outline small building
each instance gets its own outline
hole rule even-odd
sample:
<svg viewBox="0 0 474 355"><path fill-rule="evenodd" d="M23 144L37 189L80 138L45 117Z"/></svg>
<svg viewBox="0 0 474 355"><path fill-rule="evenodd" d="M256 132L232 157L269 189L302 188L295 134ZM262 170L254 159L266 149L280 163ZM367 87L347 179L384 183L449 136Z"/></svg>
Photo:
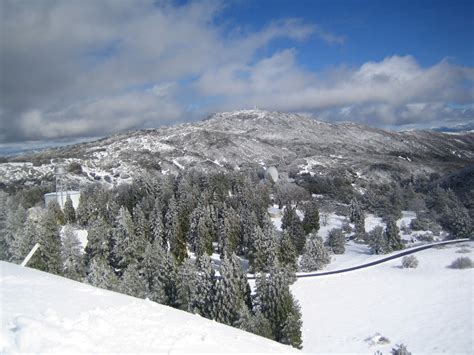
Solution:
<svg viewBox="0 0 474 355"><path fill-rule="evenodd" d="M70 196L74 208L77 209L77 208L79 204L80 195L80 191L76 191L70 190L68 191L61 191L48 193L44 195L45 204L47 207L49 203L53 201L57 201L61 208L63 208L67 198L67 196Z"/></svg>

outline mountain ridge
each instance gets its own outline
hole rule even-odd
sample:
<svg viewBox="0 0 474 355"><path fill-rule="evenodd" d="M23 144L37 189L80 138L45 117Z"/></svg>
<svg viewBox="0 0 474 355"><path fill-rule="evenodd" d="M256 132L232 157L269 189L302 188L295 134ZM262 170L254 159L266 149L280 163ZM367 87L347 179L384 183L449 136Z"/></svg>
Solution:
<svg viewBox="0 0 474 355"><path fill-rule="evenodd" d="M111 184L123 182L145 171L177 174L182 169L194 168L205 170L245 170L271 166L276 166L285 177L303 173L330 176L342 171L355 182L388 182L418 176L428 176L433 173L442 175L459 170L474 162L474 133L452 135L426 130L399 132L387 131L354 123L328 123L296 114L255 110L243 110L215 113L204 120L157 128L151 128L116 134L96 140L10 158L0 166L0 184L32 181L49 177L54 164L60 162L69 165L73 162L82 166L82 177L72 173L69 177L74 184L88 181L104 181ZM16 177L7 178L6 165L20 162L33 163L25 168L26 172L16 171Z"/></svg>

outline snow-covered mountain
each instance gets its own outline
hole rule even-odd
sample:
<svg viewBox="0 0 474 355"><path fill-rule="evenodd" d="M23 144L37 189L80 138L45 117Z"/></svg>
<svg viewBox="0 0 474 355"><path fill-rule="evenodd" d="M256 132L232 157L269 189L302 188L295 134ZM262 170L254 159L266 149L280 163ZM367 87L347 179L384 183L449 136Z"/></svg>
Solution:
<svg viewBox="0 0 474 355"><path fill-rule="evenodd" d="M420 175L426 176L433 172L442 174L460 169L474 161L474 133L451 135L430 131L391 132L351 123L332 124L294 114L253 110L216 113L203 121L153 129L148 129L120 134L94 141L12 158L0 165L0 184L21 183L30 183L38 179L51 178L53 160L68 163L77 162L83 170L71 166L70 183L79 183L85 180L112 183L120 182L146 170L150 171L175 172L185 168L194 167L200 169L234 169L243 170L253 166L277 166L280 172L287 173L309 172L323 175L341 173L354 180L377 181L386 181Z"/></svg>
<svg viewBox="0 0 474 355"><path fill-rule="evenodd" d="M1 316L0 353L89 353L201 353L292 353L298 350L258 336L194 315L152 302L104 290L36 270L0 261L0 286Z"/></svg>

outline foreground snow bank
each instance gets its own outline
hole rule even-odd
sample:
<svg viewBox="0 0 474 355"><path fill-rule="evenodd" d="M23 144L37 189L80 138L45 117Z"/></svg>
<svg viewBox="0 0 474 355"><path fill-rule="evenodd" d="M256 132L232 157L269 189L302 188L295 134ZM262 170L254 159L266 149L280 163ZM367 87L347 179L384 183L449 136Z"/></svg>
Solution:
<svg viewBox="0 0 474 355"><path fill-rule="evenodd" d="M303 317L303 350L308 352L365 353L374 353L377 349L387 354L396 344L404 343L413 354L424 353L449 353L472 354L473 349L474 297L474 269L458 270L448 268L452 261L463 254L455 253L462 248L458 245L452 245L437 249L428 249L415 254L420 263L417 269L401 269L401 259L395 260L366 269L344 274L312 279L300 279L292 286L292 291L301 304ZM379 344L374 340L382 336L388 338L391 342L387 344ZM464 243L471 252L467 256L474 257L474 242Z"/></svg>
<svg viewBox="0 0 474 355"><path fill-rule="evenodd" d="M0 353L19 353L29 352L40 353L53 352L62 353L127 353L198 352L203 353L250 352L297 352L294 349L260 337L200 317L151 302L104 290L32 269L21 267L10 263L0 262L0 290L1 318Z"/></svg>

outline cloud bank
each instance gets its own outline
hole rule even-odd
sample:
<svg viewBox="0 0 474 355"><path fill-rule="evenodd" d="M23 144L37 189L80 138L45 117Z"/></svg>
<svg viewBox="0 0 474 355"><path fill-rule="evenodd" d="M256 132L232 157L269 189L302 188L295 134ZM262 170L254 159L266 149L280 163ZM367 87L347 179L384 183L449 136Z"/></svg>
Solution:
<svg viewBox="0 0 474 355"><path fill-rule="evenodd" d="M346 37L298 19L278 19L255 31L242 31L217 25L215 20L225 4L216 1L194 2L179 6L166 2L157 5L154 1L28 1L6 1L2 2L0 53L1 61L0 142L16 142L24 140L103 135L134 128L150 127L196 119L214 111L248 108L255 106L266 109L308 113L325 120L352 120L381 126L469 120L472 116L474 68L456 66L445 60L427 68L421 67L413 57L392 55L378 62L368 62L358 67L338 67L319 73L310 71L299 64L297 47L303 41L321 41L329 46L344 46ZM279 38L293 46L267 51Z"/></svg>

